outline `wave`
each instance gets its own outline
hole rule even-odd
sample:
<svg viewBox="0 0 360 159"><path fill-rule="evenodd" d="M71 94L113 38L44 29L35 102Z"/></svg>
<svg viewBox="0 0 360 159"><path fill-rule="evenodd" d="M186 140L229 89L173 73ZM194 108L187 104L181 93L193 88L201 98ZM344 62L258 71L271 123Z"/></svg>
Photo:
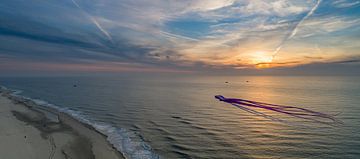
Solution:
<svg viewBox="0 0 360 159"><path fill-rule="evenodd" d="M47 107L55 110L59 112L65 113L82 123L88 125L92 127L99 132L106 136L107 141L116 148L119 152L123 154L125 158L130 159L160 159L160 156L154 152L150 145L149 145L144 141L138 138L135 132L128 130L124 128L119 128L107 123L103 122L98 122L93 120L87 115L86 115L80 111L64 107L61 107L43 100L37 99L32 99L32 98L20 95L23 91L19 90L15 90L9 89L3 86L0 86L0 92L8 92L11 97L15 98L16 101L30 101L41 107Z"/></svg>

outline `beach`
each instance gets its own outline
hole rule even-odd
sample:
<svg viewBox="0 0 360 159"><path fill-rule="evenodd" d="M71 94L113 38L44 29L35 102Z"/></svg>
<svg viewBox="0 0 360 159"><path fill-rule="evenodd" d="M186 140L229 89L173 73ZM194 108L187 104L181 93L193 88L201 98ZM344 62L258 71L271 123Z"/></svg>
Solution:
<svg viewBox="0 0 360 159"><path fill-rule="evenodd" d="M36 109L33 102L24 100L17 99L10 95L10 92L2 91L0 95L0 159L85 159L120 159L124 158L115 148L106 141L106 137L89 126L79 122L68 115L54 110L44 110Z"/></svg>

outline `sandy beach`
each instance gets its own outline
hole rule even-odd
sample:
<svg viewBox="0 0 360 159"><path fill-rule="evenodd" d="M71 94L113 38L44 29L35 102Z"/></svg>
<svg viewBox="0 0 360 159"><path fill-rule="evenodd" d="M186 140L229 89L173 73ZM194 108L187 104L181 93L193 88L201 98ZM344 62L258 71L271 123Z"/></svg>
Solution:
<svg viewBox="0 0 360 159"><path fill-rule="evenodd" d="M54 118L50 118L49 115L33 107L33 103L26 101L18 101L9 95L9 92L4 91L0 93L0 159L118 159L124 158L120 153L107 142L105 136L99 133L90 127L75 120L66 114L57 112L53 113Z"/></svg>

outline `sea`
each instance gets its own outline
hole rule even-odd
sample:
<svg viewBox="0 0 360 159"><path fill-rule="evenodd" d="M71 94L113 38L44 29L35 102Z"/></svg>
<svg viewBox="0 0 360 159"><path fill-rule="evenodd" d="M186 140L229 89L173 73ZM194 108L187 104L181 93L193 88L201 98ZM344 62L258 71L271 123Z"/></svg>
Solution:
<svg viewBox="0 0 360 159"><path fill-rule="evenodd" d="M107 140L128 159L153 158L173 159L182 158L204 159L281 158L343 158L360 158L360 76L223 76L217 75L169 74L154 75L148 74L132 74L98 75L86 75L6 77L0 76L0 85L15 91L15 95L32 100L43 107L51 107L69 114L81 122L91 125L100 132L107 136ZM225 97L238 98L268 103L295 106L333 115L340 123L334 125L311 121L295 119L295 117L267 110L261 112L287 122L281 122L251 113L227 103L215 99L214 95L221 95Z"/></svg>

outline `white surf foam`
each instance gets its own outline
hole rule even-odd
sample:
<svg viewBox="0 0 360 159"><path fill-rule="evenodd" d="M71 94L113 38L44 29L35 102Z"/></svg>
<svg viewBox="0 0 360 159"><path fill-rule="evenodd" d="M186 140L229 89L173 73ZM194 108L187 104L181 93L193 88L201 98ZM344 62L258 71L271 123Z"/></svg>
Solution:
<svg viewBox="0 0 360 159"><path fill-rule="evenodd" d="M106 136L107 136L107 141L111 144L121 153L128 159L160 159L160 156L155 153L149 145L136 136L135 132L130 131L124 128L119 128L115 127L110 124L102 122L98 122L91 120L91 118L80 111L69 109L71 108L60 107L56 105L50 103L43 100L35 99L20 95L23 92L19 90L11 90L5 87L0 86L0 91L12 91L11 96L15 97L21 100L29 100L40 106L52 108L60 112L66 113L82 123L92 126L95 129Z"/></svg>

